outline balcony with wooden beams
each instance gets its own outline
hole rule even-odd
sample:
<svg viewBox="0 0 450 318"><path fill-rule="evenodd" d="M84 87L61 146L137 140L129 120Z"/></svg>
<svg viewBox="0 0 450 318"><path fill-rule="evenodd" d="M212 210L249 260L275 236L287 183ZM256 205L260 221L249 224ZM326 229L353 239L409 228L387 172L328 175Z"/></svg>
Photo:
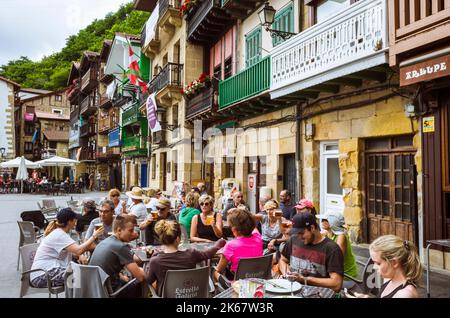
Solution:
<svg viewBox="0 0 450 318"><path fill-rule="evenodd" d="M87 117L93 114L97 111L96 103L96 99L94 96L90 95L89 95L81 102L80 109L80 115L84 117Z"/></svg>
<svg viewBox="0 0 450 318"><path fill-rule="evenodd" d="M172 105L174 100L180 101L182 97L181 91L183 87L183 65L174 63L168 63L149 84L149 94L156 93L156 98L159 105L168 107Z"/></svg>
<svg viewBox="0 0 450 318"><path fill-rule="evenodd" d="M385 82L391 71L388 66L387 5L386 0L360 0L346 9L331 16L325 21L311 27L280 44L271 51L271 77L270 94L272 99L287 100L305 100L318 98L320 93L338 93L342 86L358 87L362 85L363 80Z"/></svg>
<svg viewBox="0 0 450 318"><path fill-rule="evenodd" d="M105 146L103 147L97 147L96 158L97 160L102 161L106 161L108 156L107 148L109 148Z"/></svg>
<svg viewBox="0 0 450 318"><path fill-rule="evenodd" d="M98 130L99 134L108 134L109 131L112 127L111 123L111 119L109 116L109 114L106 115L106 116L99 118L98 123Z"/></svg>
<svg viewBox="0 0 450 318"><path fill-rule="evenodd" d="M91 161L95 161L96 159L96 152L95 148L89 147L82 147L82 149L80 153L80 161L82 162Z"/></svg>
<svg viewBox="0 0 450 318"><path fill-rule="evenodd" d="M234 19L221 8L221 0L205 0L196 8L194 13L189 16L187 24L187 37L190 42L203 45L211 43L215 41L228 30L230 26L234 23Z"/></svg>
<svg viewBox="0 0 450 318"><path fill-rule="evenodd" d="M105 94L104 94L102 95L101 95L99 100L99 104L98 106L103 109L108 109L112 106L112 102L110 98Z"/></svg>
<svg viewBox="0 0 450 318"><path fill-rule="evenodd" d="M85 93L89 93L90 92L95 88L97 87L98 83L98 76L97 67L93 66L91 66L82 77L81 84L81 91Z"/></svg>
<svg viewBox="0 0 450 318"><path fill-rule="evenodd" d="M224 10L235 19L245 19L264 3L266 1L256 0L221 0L221 5Z"/></svg>
<svg viewBox="0 0 450 318"><path fill-rule="evenodd" d="M450 41L450 0L389 0L389 32L390 36L389 63L392 67L396 65L402 60L410 56L415 51L414 53L425 52L431 50L438 45L446 44L447 48Z"/></svg>
<svg viewBox="0 0 450 318"><path fill-rule="evenodd" d="M80 137L85 138L85 137L89 137L95 135L97 131L96 128L96 124L87 122L80 127Z"/></svg>
<svg viewBox="0 0 450 318"><path fill-rule="evenodd" d="M192 124L196 120L201 120L204 122L213 122L224 119L223 115L218 113L218 104L217 100L218 90L218 85L217 81L213 81L210 87L205 88L199 93L196 96L189 98L186 97L186 108L185 112L186 122Z"/></svg>
<svg viewBox="0 0 450 318"><path fill-rule="evenodd" d="M73 105L70 114L70 121L71 125L75 124L79 119L79 111L80 109L78 105Z"/></svg>
<svg viewBox="0 0 450 318"><path fill-rule="evenodd" d="M155 7L158 0L134 0L133 6L134 10L149 12L152 12Z"/></svg>
<svg viewBox="0 0 450 318"><path fill-rule="evenodd" d="M181 3L180 5L181 0L159 0L159 15L158 26L166 32L170 34L174 34L175 29L181 27L182 23L182 19L180 15L180 9Z"/></svg>

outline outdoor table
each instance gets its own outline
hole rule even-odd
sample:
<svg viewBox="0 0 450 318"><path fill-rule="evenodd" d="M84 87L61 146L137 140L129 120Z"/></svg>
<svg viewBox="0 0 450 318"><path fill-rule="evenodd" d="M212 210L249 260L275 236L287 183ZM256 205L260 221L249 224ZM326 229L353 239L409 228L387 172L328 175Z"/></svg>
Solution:
<svg viewBox="0 0 450 318"><path fill-rule="evenodd" d="M294 292L294 296L302 298L333 298L336 294L332 289L314 286L309 286L302 285L302 288L296 292ZM239 294L234 291L233 287L231 287L216 295L214 298L239 298ZM263 298L275 298L285 296L289 296L292 294L288 291L285 293L273 293L266 290ZM264 282L265 280L260 279Z"/></svg>
<svg viewBox="0 0 450 318"><path fill-rule="evenodd" d="M439 240L427 240L426 254L427 260L427 274L426 278L427 292L427 297L430 298L430 284L429 277L430 269L429 250L431 246L432 245L436 245L450 248L450 239L443 239Z"/></svg>

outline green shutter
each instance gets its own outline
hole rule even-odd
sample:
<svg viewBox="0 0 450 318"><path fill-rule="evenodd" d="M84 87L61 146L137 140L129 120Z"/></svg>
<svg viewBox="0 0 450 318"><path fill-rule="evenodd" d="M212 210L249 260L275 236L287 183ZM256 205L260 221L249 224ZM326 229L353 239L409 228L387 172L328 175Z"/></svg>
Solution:
<svg viewBox="0 0 450 318"><path fill-rule="evenodd" d="M141 52L140 55L139 65L142 77L143 80L147 82L149 81L149 80L150 60Z"/></svg>
<svg viewBox="0 0 450 318"><path fill-rule="evenodd" d="M263 28L259 27L258 28L252 31L246 35L246 68L247 68L255 64L261 60L262 56L262 29Z"/></svg>
<svg viewBox="0 0 450 318"><path fill-rule="evenodd" d="M275 16L273 25L273 29L276 30L294 33L293 5L292 2L289 5L279 11ZM282 37L277 36L272 38L272 42L273 46L274 47L283 42L284 41Z"/></svg>

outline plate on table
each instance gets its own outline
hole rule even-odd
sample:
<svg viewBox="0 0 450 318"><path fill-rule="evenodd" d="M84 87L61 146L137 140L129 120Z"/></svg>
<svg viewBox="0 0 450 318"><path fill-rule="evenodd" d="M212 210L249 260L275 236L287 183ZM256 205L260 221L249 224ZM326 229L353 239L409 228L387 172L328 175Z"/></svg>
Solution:
<svg viewBox="0 0 450 318"><path fill-rule="evenodd" d="M266 281L265 290L269 292L276 293L291 293L291 283L289 280L285 279L271 279ZM292 286L292 291L295 292L299 291L302 287L301 283L295 282L294 282Z"/></svg>

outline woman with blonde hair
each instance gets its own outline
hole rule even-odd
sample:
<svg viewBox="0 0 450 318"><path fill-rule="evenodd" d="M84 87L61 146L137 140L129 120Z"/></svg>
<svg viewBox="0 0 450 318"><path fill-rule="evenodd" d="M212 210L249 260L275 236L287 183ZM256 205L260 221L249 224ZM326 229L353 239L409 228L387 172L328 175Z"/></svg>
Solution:
<svg viewBox="0 0 450 318"><path fill-rule="evenodd" d="M108 194L108 199L112 201L114 203L115 209L114 208L115 215L125 214L127 213L126 206L126 201L120 199L121 192L118 189L114 188L115 189L111 189Z"/></svg>
<svg viewBox="0 0 450 318"><path fill-rule="evenodd" d="M214 212L213 208L214 204L214 198L209 195L202 195L199 199L199 206L200 204L201 213L193 216L191 224L190 237L191 242L210 242L219 240L223 234L223 227L222 216L220 213Z"/></svg>
<svg viewBox="0 0 450 318"><path fill-rule="evenodd" d="M287 237L283 237L283 234L281 230L282 212L279 208L279 204L276 200L272 199L267 201L264 205L264 210L268 214L256 214L252 217L257 221L261 222L261 231L263 243L263 248L268 250L272 252L276 251L278 246L283 242L287 241Z"/></svg>
<svg viewBox="0 0 450 318"><path fill-rule="evenodd" d="M155 231L164 246L164 252L161 252L151 257L149 265L146 268L147 279L150 284L156 284L155 288L158 292L159 295L161 295L167 270L174 270L191 269L195 268L197 263L210 259L215 255L217 251L225 245L225 240L221 239L215 243L213 247L202 251L194 249L190 249L182 251L177 249L181 242L181 228L180 224L172 220L160 220L155 226Z"/></svg>
<svg viewBox="0 0 450 318"><path fill-rule="evenodd" d="M404 240L397 236L393 235L385 235L378 238L371 243L369 249L371 257L375 265L374 266L383 278L388 280L381 286L378 296L380 298L418 298L417 286L421 279L423 268L416 247L410 241ZM369 297L366 295L354 293L356 297Z"/></svg>
<svg viewBox="0 0 450 318"><path fill-rule="evenodd" d="M95 231L91 237L79 246L71 237L69 233L75 226L80 215L76 213L69 208L65 208L58 211L56 219L48 225L44 233L44 238L38 248L32 265L31 270L38 269L42 269L46 271L50 277L53 286L60 286L64 284L64 274L69 264L72 259L72 255L79 256L83 253L89 250L90 246L104 231L103 226ZM47 287L47 282L46 273L40 271L31 272L30 278L31 286L39 288Z"/></svg>
<svg viewBox="0 0 450 318"><path fill-rule="evenodd" d="M191 225L193 217L200 214L201 213L199 209L198 210L199 203L199 199L200 197L198 193L195 192L191 192L187 194L185 204L186 205L180 212L179 218L179 222L186 230L188 237L190 237L190 233Z"/></svg>

